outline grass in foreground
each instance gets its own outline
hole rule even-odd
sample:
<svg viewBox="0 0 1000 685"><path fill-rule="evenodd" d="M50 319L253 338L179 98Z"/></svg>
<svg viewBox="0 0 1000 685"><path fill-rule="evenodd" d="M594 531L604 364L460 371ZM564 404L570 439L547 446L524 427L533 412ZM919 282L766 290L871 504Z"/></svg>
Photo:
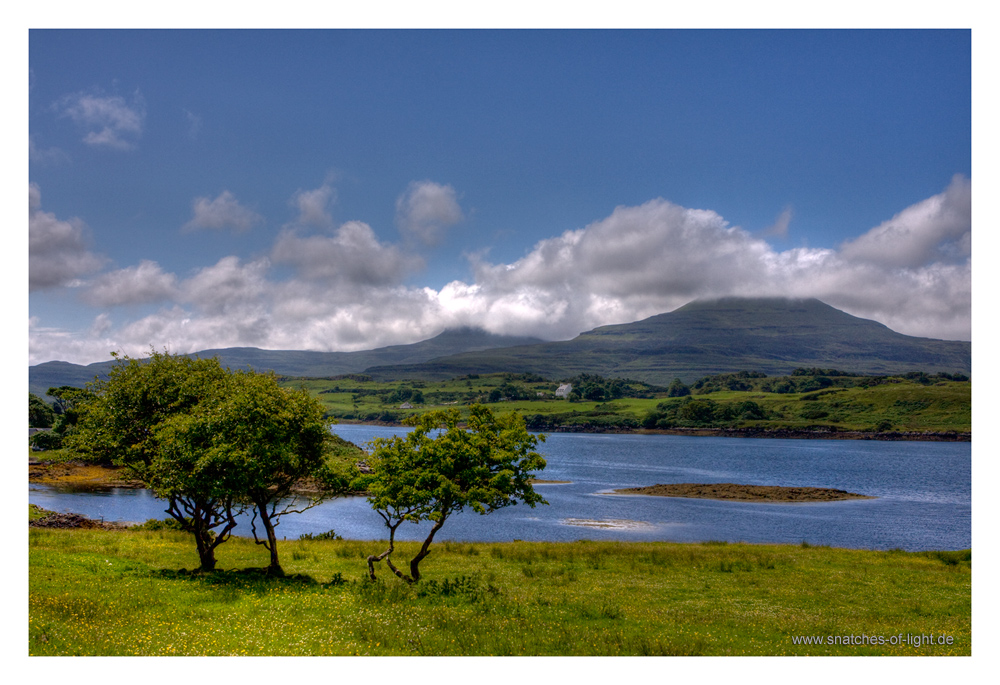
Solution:
<svg viewBox="0 0 1000 685"><path fill-rule="evenodd" d="M581 542L569 543L436 543L425 564L426 580L411 588L390 575L373 583L365 579L365 557L384 548L380 541L285 541L281 550L287 578L268 578L255 568L267 565L262 550L250 540L234 539L219 548L220 573L201 576L180 571L198 565L190 536L172 531L30 530L29 654L38 655L739 655L823 654L964 655L971 654L971 552L905 553L769 545ZM951 635L952 646L794 645L792 636L862 636ZM399 544L399 559L415 552L415 542Z"/></svg>

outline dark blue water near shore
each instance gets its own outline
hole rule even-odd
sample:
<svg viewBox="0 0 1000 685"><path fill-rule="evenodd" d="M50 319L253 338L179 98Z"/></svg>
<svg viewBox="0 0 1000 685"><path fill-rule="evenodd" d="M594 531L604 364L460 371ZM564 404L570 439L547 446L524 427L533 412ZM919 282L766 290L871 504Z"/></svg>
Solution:
<svg viewBox="0 0 1000 685"><path fill-rule="evenodd" d="M715 540L814 544L853 548L922 550L971 548L971 443L751 439L622 434L552 434L539 448L549 463L540 478L571 482L535 486L550 504L533 508L519 505L482 517L470 511L451 518L437 539L499 541L518 539L559 541L585 539L696 541ZM874 496L878 499L806 504L771 504L605 494L614 488L683 482L706 483L719 482L836 488ZM28 500L45 508L112 520L138 521L165 517L163 504L145 491L118 490L96 493L76 493L32 485ZM277 532L287 538L333 530L348 539L381 539L387 536L381 520L361 497L330 501L302 514L283 518ZM402 429L353 425L335 426L336 433L360 446L374 437L390 435ZM422 526L407 525L400 529L402 539L421 538ZM251 535L246 521L237 528L237 534Z"/></svg>

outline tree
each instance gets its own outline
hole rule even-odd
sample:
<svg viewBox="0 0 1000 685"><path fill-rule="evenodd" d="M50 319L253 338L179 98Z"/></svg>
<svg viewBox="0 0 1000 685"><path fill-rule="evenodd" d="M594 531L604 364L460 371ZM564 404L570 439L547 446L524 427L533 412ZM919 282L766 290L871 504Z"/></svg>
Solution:
<svg viewBox="0 0 1000 685"><path fill-rule="evenodd" d="M690 388L678 378L674 378L669 387L667 395L669 397L681 397L690 395Z"/></svg>
<svg viewBox="0 0 1000 685"><path fill-rule="evenodd" d="M34 394L29 392L29 427L48 428L52 427L55 420L55 414L51 406L41 398Z"/></svg>
<svg viewBox="0 0 1000 685"><path fill-rule="evenodd" d="M255 540L270 552L269 573L283 574L279 561L275 529L281 517L290 513L299 513L317 504L345 483L346 479L335 474L326 464L326 448L332 441L323 406L304 390L294 391L279 387L275 375L241 371L227 377L225 395L195 411L191 437L200 444L206 458L216 455L228 465L225 479L231 492L254 509L252 525ZM312 479L315 494L307 498L293 498L293 489L305 479ZM264 539L258 538L256 524L258 518L264 527Z"/></svg>
<svg viewBox="0 0 1000 685"><path fill-rule="evenodd" d="M216 359L194 359L154 351L147 359L139 360L115 354L116 363L106 380L96 380L88 386L93 396L77 406L80 416L76 429L67 439L68 446L99 461L111 462L126 467L159 497L168 501L167 512L194 536L202 571L215 570L214 550L228 539L236 523L236 498L224 486L225 464L205 457L196 442L179 440L192 423L191 414L199 404L220 393L227 373Z"/></svg>
<svg viewBox="0 0 1000 685"><path fill-rule="evenodd" d="M274 376L247 371L234 373L222 368L217 359L192 359L153 351L147 360L121 358L106 380L93 383L93 399L82 406L80 424L71 441L77 449L127 467L158 496L169 501L167 512L194 536L202 571L215 570L215 549L229 538L236 525L236 515L251 505L264 524L271 558L270 570L281 573L273 528L279 515L290 512L290 508L279 511L279 503L290 494L294 482L311 475L322 480L320 491L334 481L325 469L324 446L328 434L321 404L304 393L281 389Z"/></svg>
<svg viewBox="0 0 1000 685"><path fill-rule="evenodd" d="M419 564L429 553L434 538L450 516L468 507L482 515L521 502L532 506L548 503L533 490L530 480L535 472L545 468L545 461L535 450L538 441L545 437L528 434L523 417L516 413L495 416L485 405L471 405L466 429L459 426L461 415L457 409L431 412L409 420L416 428L404 436L374 439L371 444L372 452L367 461L373 473L362 483L369 493L368 500L389 529L389 546L381 555L368 557L369 575L375 580L374 563L384 560L392 572L409 583L420 581ZM417 523L430 520L433 524L419 551L409 563L409 576L396 568L391 561L397 529L406 521Z"/></svg>

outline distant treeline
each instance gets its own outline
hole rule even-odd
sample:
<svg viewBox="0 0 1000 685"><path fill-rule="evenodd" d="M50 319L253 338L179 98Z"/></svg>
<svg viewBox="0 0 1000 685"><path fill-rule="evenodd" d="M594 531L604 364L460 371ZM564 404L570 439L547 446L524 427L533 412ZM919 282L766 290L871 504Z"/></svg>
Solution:
<svg viewBox="0 0 1000 685"><path fill-rule="evenodd" d="M942 381L953 381L966 382L970 378L962 374L937 373L931 375L919 370L900 375L886 376L865 375L833 369L809 368L797 368L788 376L768 376L760 372L744 371L707 376L687 386L676 378L669 388L669 396L683 396L689 394L706 394L722 391L749 391L781 394L810 392L827 388L873 387L881 384L909 381L927 385Z"/></svg>

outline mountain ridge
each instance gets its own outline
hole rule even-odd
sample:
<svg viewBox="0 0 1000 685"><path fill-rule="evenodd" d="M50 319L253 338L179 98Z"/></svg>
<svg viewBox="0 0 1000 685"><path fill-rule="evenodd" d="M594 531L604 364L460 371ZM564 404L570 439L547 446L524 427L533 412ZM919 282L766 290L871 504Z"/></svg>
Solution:
<svg viewBox="0 0 1000 685"><path fill-rule="evenodd" d="M729 298L693 301L673 311L631 323L600 326L571 340L543 343L529 347L512 347L487 353L463 353L414 365L368 368L366 373L383 380L410 378L441 380L469 373L532 372L551 378L567 378L587 372L666 385L676 377L688 383L708 375L745 370L759 371L772 375L784 375L799 367L834 368L861 373L888 374L912 371L971 373L971 343L905 336L878 322L855 317L813 298Z"/></svg>
<svg viewBox="0 0 1000 685"><path fill-rule="evenodd" d="M330 352L291 350L269 350L252 347L214 348L191 353L185 356L208 358L218 357L222 365L234 369L251 368L258 371L272 371L281 376L324 377L363 372L368 366L401 363L413 364L462 351L480 351L502 346L541 343L543 339L526 336L502 336L472 327L459 327L446 330L434 337L414 343L350 352ZM43 397L49 388L67 385L82 387L96 377L105 378L116 362L110 360L83 365L62 361L50 361L29 367L29 391Z"/></svg>
<svg viewBox="0 0 1000 685"><path fill-rule="evenodd" d="M815 367L874 374L891 374L915 371L971 374L971 342L940 340L903 335L878 322L855 317L815 299L729 297L710 300L695 300L675 310L630 323L600 326L566 341L545 342L538 338L495 335L473 328L450 329L426 341L355 352L326 352L232 348L204 350L189 356L218 356L225 366L275 372L284 376L325 377L364 372L380 380L444 380L464 375L504 372L535 373L551 379L569 378L585 373L627 378L666 386L676 377L688 383L708 375L747 370L782 376L799 367ZM110 370L113 361L82 366L55 361L29 367L29 387L40 396L53 385L81 385Z"/></svg>

